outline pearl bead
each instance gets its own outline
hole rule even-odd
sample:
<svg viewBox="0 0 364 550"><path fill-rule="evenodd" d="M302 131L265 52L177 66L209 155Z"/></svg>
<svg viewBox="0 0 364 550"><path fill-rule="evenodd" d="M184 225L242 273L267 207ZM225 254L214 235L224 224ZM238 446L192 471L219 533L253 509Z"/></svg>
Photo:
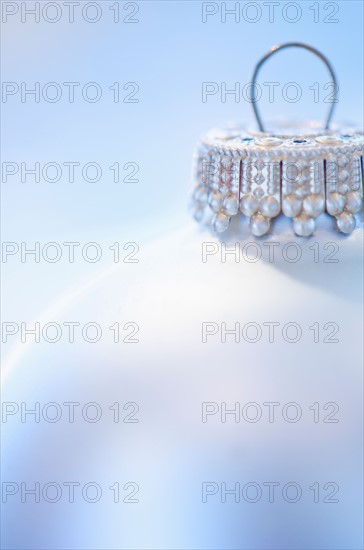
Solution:
<svg viewBox="0 0 364 550"><path fill-rule="evenodd" d="M350 213L348 212L342 212L337 218L337 224L338 228L342 233L349 234L355 229L356 223L355 217Z"/></svg>
<svg viewBox="0 0 364 550"><path fill-rule="evenodd" d="M198 186L195 190L193 194L193 196L196 202L201 203L199 204L204 205L207 203L208 195L206 188L203 186Z"/></svg>
<svg viewBox="0 0 364 550"><path fill-rule="evenodd" d="M349 192L350 189L348 184L342 184L341 186L340 184L338 191L343 195L344 195Z"/></svg>
<svg viewBox="0 0 364 550"><path fill-rule="evenodd" d="M265 234L269 231L270 227L270 220L260 214L256 214L251 217L250 225L251 229L253 235L259 237Z"/></svg>
<svg viewBox="0 0 364 550"><path fill-rule="evenodd" d="M341 168L346 167L347 165L347 161L345 157L341 157L337 162L338 166Z"/></svg>
<svg viewBox="0 0 364 550"><path fill-rule="evenodd" d="M201 206L197 204L196 206L195 204L192 210L192 211L194 219L198 222L201 222L204 216L204 208Z"/></svg>
<svg viewBox="0 0 364 550"><path fill-rule="evenodd" d="M281 139L273 137L270 137L266 138L258 139L255 144L263 147L274 147L282 144L283 142Z"/></svg>
<svg viewBox="0 0 364 550"><path fill-rule="evenodd" d="M302 214L294 218L294 229L295 233L299 236L306 237L311 236L315 228L315 223L314 219L304 214Z"/></svg>
<svg viewBox="0 0 364 550"><path fill-rule="evenodd" d="M228 195L224 200L223 205L223 209L226 214L230 216L233 216L237 214L239 209L239 203L237 198L233 195Z"/></svg>
<svg viewBox="0 0 364 550"><path fill-rule="evenodd" d="M218 192L215 192L210 194L208 199L208 203L212 211L216 213L220 211L222 205L223 199L223 198L222 194Z"/></svg>
<svg viewBox="0 0 364 550"><path fill-rule="evenodd" d="M277 216L280 212L280 205L278 201L272 196L267 196L262 199L261 200L259 204L259 208L263 215L269 218L272 218Z"/></svg>
<svg viewBox="0 0 364 550"><path fill-rule="evenodd" d="M255 196L251 195L245 195L241 200L240 206L241 212L245 215L250 217L251 216L256 213L258 209L259 203L258 199Z"/></svg>
<svg viewBox="0 0 364 550"><path fill-rule="evenodd" d="M326 205L327 212L331 215L336 216L340 214L343 210L345 205L345 200L344 196L336 192L334 192L329 194L327 198Z"/></svg>
<svg viewBox="0 0 364 550"><path fill-rule="evenodd" d="M350 175L348 171L346 170L342 170L339 174L339 181L346 182L348 179Z"/></svg>
<svg viewBox="0 0 364 550"><path fill-rule="evenodd" d="M299 182L303 184L301 185L295 189L295 193L294 196L296 196L303 200L305 198L306 194L306 188L304 184L304 182Z"/></svg>
<svg viewBox="0 0 364 550"><path fill-rule="evenodd" d="M301 211L302 207L302 200L298 197L292 194L286 196L283 201L282 208L283 212L287 217L291 217L293 218L297 216Z"/></svg>
<svg viewBox="0 0 364 550"><path fill-rule="evenodd" d="M230 220L229 216L223 213L218 213L214 218L212 224L213 229L218 233L222 233L227 230L229 226Z"/></svg>
<svg viewBox="0 0 364 550"><path fill-rule="evenodd" d="M224 171L223 167L222 169L223 170L222 173L221 172L220 177L221 181L225 183L229 183L229 182L231 178L231 173L228 171Z"/></svg>
<svg viewBox="0 0 364 550"><path fill-rule="evenodd" d="M303 203L303 208L305 213L310 216L315 218L319 216L323 212L324 208L324 199L322 195L318 194L311 194L306 196Z"/></svg>
<svg viewBox="0 0 364 550"><path fill-rule="evenodd" d="M358 192L353 191L348 193L345 197L346 207L346 208L350 213L356 214L360 212L362 208L363 202L361 194Z"/></svg>

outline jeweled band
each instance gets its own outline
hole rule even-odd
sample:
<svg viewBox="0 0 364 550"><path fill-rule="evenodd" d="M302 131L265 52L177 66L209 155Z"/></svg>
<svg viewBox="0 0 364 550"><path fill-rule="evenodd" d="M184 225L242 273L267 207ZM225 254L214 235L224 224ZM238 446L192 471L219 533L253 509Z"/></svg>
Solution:
<svg viewBox="0 0 364 550"><path fill-rule="evenodd" d="M193 195L194 216L199 222L213 212L212 225L217 232L223 232L228 228L231 217L241 213L250 218L251 232L258 237L269 231L272 219L282 213L293 219L294 230L297 235L310 236L315 228L315 219L325 211L336 219L338 229L344 233L351 233L356 225L355 215L362 209L363 199L363 132L344 127L332 132L307 131L303 134L286 134L276 133L272 135L252 133L240 128L233 128L212 131L202 140L196 153L195 176L195 187Z"/></svg>

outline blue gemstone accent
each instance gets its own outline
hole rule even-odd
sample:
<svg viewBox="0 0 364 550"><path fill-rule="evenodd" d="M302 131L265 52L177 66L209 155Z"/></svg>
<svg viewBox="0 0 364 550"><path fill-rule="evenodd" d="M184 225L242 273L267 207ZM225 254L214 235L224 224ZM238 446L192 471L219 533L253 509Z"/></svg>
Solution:
<svg viewBox="0 0 364 550"><path fill-rule="evenodd" d="M293 144L294 143L298 144L307 143L307 140L303 139L302 140L298 139L297 140L293 140Z"/></svg>
<svg viewBox="0 0 364 550"><path fill-rule="evenodd" d="M341 135L340 137L344 139L348 139L352 137L351 135Z"/></svg>
<svg viewBox="0 0 364 550"><path fill-rule="evenodd" d="M242 138L241 141L244 142L248 142L253 141L253 138Z"/></svg>

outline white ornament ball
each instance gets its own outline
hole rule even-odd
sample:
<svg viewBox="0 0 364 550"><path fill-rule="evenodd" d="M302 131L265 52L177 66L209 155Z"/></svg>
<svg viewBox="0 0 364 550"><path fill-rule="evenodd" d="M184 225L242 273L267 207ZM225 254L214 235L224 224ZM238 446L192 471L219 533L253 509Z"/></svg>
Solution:
<svg viewBox="0 0 364 550"><path fill-rule="evenodd" d="M314 218L318 217L324 210L325 203L323 195L317 194L311 194L306 196L303 203L303 207L305 214L306 214Z"/></svg>
<svg viewBox="0 0 364 550"><path fill-rule="evenodd" d="M359 213L361 211L363 203L362 197L360 192L354 191L353 191L346 194L345 199L346 208L350 213L355 214Z"/></svg>
<svg viewBox="0 0 364 550"><path fill-rule="evenodd" d="M259 204L259 208L263 215L269 218L277 217L280 212L280 205L276 198L272 196L267 196L263 198L262 198Z"/></svg>
<svg viewBox="0 0 364 550"><path fill-rule="evenodd" d="M356 226L356 221L354 216L349 212L344 211L346 212L341 213L337 218L337 225L339 230L343 233L347 234L351 234L355 228Z"/></svg>
<svg viewBox="0 0 364 550"><path fill-rule="evenodd" d="M222 206L223 201L223 197L221 193L218 192L214 192L210 194L208 199L208 203L212 211L216 213L220 211Z"/></svg>
<svg viewBox="0 0 364 550"><path fill-rule="evenodd" d="M220 212L214 218L212 224L213 229L218 233L222 233L226 231L228 229L230 221L230 217L229 216L225 214Z"/></svg>
<svg viewBox="0 0 364 550"><path fill-rule="evenodd" d="M29 548L31 539L33 548L54 548L56 539L58 548L74 548L75 533L82 532L82 548L197 548L228 548L232 546L250 548L267 548L266 539L272 539L276 548L297 548L298 537L303 537L302 548L348 548L361 548L356 516L350 514L333 524L331 515L318 506L315 529L310 531L302 521L298 529L289 529L280 504L273 506L272 520L262 532L255 527L262 514L258 508L242 531L240 515L232 516L233 496L228 494L227 506L220 504L220 491L205 504L196 496L206 475L206 465L213 452L214 460L211 479L226 480L227 470L242 475L238 427L247 426L248 411L237 425L230 414L222 425L220 413L209 417L206 424L196 421L202 402L225 402L228 410L237 402L263 401L265 394L276 401L291 400L308 404L317 399L338 397L352 429L343 422L334 425L337 436L332 442L331 453L340 453L342 442L355 452L362 419L352 404L355 389L361 381L361 346L359 330L346 330L344 344L320 346L307 336L316 316L325 322L340 312L340 325L359 327L362 321L362 274L359 265L363 243L362 230L347 238L338 264L314 263L310 242L291 236L288 242L301 242L302 259L288 264L283 253L291 223L287 218L279 221L285 231L273 238L280 243L274 253L274 264L269 262L269 249L261 241L262 261L248 262L240 227L230 243L240 242L240 262L230 253L223 264L220 238L190 223L141 246L143 262L135 263L114 262L109 253L104 270L92 270L77 283L67 279L52 299L47 287L44 309L37 317L43 325L51 320L63 327L64 319L95 321L104 329L99 343L86 343L76 327L72 351L64 330L59 344L37 343L31 338L6 355L4 399L33 407L38 401L41 407L52 399L61 405L63 415L56 428L43 416L38 425L31 416L26 424L20 424L20 412L7 422L9 445L3 480L33 479L50 480L96 480L104 490L98 521L90 523L89 503L77 506L82 487L76 487L75 513L69 514L65 497L58 503L66 513L51 513L44 498L44 522L36 519L38 505L31 494L24 505L17 496L6 510L9 527L2 548ZM313 483L316 473L314 460L307 466L307 452L327 457L327 424L317 423L315 436L300 423L288 425L286 421L269 424L267 407L257 429L244 430L244 446L250 449L247 458L248 479L259 480L271 464L277 479L283 479L288 470L307 473ZM140 483L144 502L155 502L147 509L151 530L136 529L146 509L122 514L108 487L121 477L121 466ZM140 327L136 344L115 344L115 333L107 329L117 321L135 320ZM222 321L232 330L238 320L241 328L252 320L256 320L263 333L259 343L247 343L256 333L240 333L240 344L236 344L234 334L227 334L226 343L221 342ZM140 403L139 424L121 423L131 410L120 410L120 424L115 424L110 405L116 401ZM299 321L305 334L298 344L289 343L281 335L286 321ZM300 443L285 456L285 445L273 445L265 461L261 457L272 438L287 443L287 425ZM103 416L98 423L88 425L81 409L92 400L101 404ZM348 451L335 465L335 477L346 480L352 457ZM320 248L336 238L331 232L332 220L322 219L325 229L316 235ZM202 322L218 322L218 332L202 344ZM81 402L75 409L75 422L70 424L63 402ZM313 504L306 498L299 501L301 515L311 517ZM351 368L335 368L335 376L326 376L335 356ZM269 328L262 323L276 320L274 343L269 343ZM297 377L282 393L282 380L295 371ZM32 514L36 518L22 531L15 525ZM19 468L20 445L31 468ZM50 458L59 458L47 467L43 448L50 449ZM212 253L203 262L201 252L207 242ZM205 506L218 509L219 516L204 512ZM164 517L176 528L166 533ZM158 452L150 452L152 441L158 442ZM91 453L97 436L100 452ZM187 492L185 476L179 475L182 470L190 476ZM171 494L182 494L186 499L171 499ZM104 239L114 243L112 230ZM121 340L130 333L122 330L120 323ZM120 529L120 517L129 517ZM225 384L220 383L223 363ZM227 457L227 449L239 448ZM160 216L160 230L166 229ZM318 381L313 392L311 380ZM123 437L117 437L123 425Z"/></svg>
<svg viewBox="0 0 364 550"><path fill-rule="evenodd" d="M262 215L260 214L254 214L251 218L250 225L252 234L258 237L262 236L268 232L270 228L270 220Z"/></svg>
<svg viewBox="0 0 364 550"><path fill-rule="evenodd" d="M243 214L250 217L251 216L257 212L259 206L259 202L257 198L255 196L251 195L246 195L242 197L240 204L240 209Z"/></svg>
<svg viewBox="0 0 364 550"><path fill-rule="evenodd" d="M345 206L345 200L344 196L336 192L334 192L329 194L327 198L326 205L327 212L331 215L336 216L342 213Z"/></svg>
<svg viewBox="0 0 364 550"><path fill-rule="evenodd" d="M237 198L233 195L228 195L224 200L223 205L223 209L226 214L230 216L233 216L237 214L239 209L239 203Z"/></svg>
<svg viewBox="0 0 364 550"><path fill-rule="evenodd" d="M293 218L297 216L300 214L302 207L302 200L298 197L292 194L291 195L287 195L284 199L282 205L282 209L285 216Z"/></svg>
<svg viewBox="0 0 364 550"><path fill-rule="evenodd" d="M294 230L297 236L306 237L311 236L314 231L315 227L315 223L314 219L304 214L302 214L294 218Z"/></svg>

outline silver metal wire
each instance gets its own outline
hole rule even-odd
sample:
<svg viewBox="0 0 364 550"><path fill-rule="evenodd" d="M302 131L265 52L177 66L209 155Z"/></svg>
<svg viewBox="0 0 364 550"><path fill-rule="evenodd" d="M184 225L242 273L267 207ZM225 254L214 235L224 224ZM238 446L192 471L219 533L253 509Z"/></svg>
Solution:
<svg viewBox="0 0 364 550"><path fill-rule="evenodd" d="M325 63L330 73L334 87L334 98L331 105L326 122L325 129L329 129L330 124L337 100L338 90L338 85L334 70L331 64L323 54L314 48L304 43L293 42L291 43L286 43L279 45L273 46L270 50L256 65L252 79L250 89L252 104L254 112L260 131L265 132L264 126L257 106L257 100L254 100L254 94L257 77L260 70L264 63L273 55L279 51L287 48L296 47L305 49L316 55L318 57Z"/></svg>

